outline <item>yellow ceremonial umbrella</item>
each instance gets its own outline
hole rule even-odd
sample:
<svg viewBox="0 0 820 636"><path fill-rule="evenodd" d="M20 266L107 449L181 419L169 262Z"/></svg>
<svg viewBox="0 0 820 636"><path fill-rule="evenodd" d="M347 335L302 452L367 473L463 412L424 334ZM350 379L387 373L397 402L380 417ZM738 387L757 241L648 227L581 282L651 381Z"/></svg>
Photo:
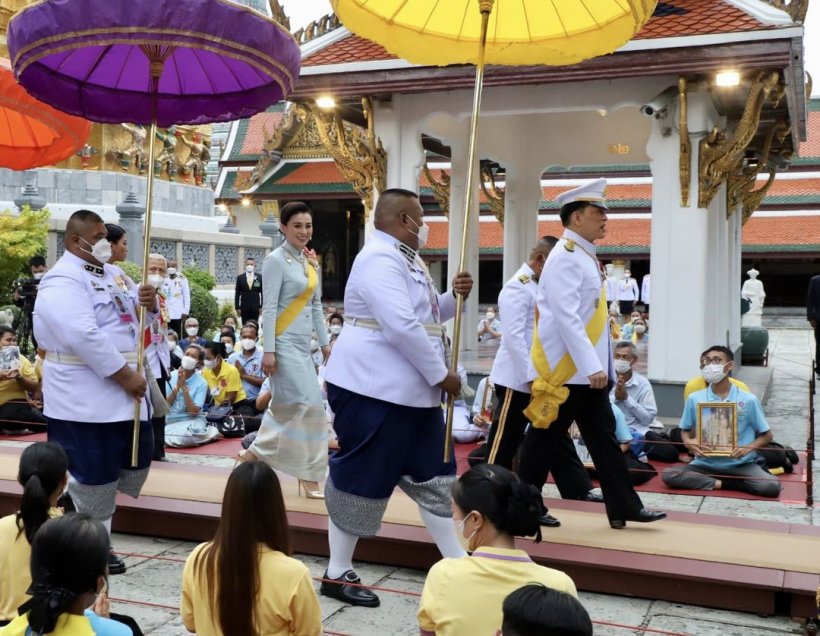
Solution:
<svg viewBox="0 0 820 636"><path fill-rule="evenodd" d="M505 65L567 65L610 53L631 39L652 15L658 0L497 0L474 0L330 0L336 14L349 30L377 43L393 54L420 65L442 65L472 63L476 65L476 77L468 156L467 193L459 265L459 272L464 269L470 212L475 194L474 179L478 116L480 109L485 63ZM463 298L458 296L454 325L451 370L457 370ZM450 460L453 398L448 403L444 460Z"/></svg>

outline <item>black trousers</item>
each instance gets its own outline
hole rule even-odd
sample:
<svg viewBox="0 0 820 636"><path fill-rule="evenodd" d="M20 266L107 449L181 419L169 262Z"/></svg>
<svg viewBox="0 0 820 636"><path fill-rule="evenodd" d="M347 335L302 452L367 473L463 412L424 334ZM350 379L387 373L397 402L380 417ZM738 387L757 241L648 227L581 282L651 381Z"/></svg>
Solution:
<svg viewBox="0 0 820 636"><path fill-rule="evenodd" d="M564 472L572 463L571 454L576 462L580 463L567 432L572 423L576 422L596 467L605 501L607 514L610 519L623 519L639 512L644 507L632 485L625 458L615 437L615 419L609 399L608 389L593 389L585 385L568 385L569 397L559 410L557 419L546 429L531 427L526 434L521 451L519 474L522 479L538 487L543 484L542 476L552 469L557 484L560 484L559 471Z"/></svg>
<svg viewBox="0 0 820 636"><path fill-rule="evenodd" d="M665 433L658 433L649 429L644 436L645 443L643 448L648 458L669 463L674 463L679 461L679 454L683 447L673 443L669 435Z"/></svg>
<svg viewBox="0 0 820 636"><path fill-rule="evenodd" d="M42 412L35 409L27 402L19 401L10 401L0 405L0 428L11 431L25 429L25 428L37 432L42 432L46 431L46 420Z"/></svg>
<svg viewBox="0 0 820 636"><path fill-rule="evenodd" d="M245 307L240 307L240 313L242 325L245 325L247 322L252 320L259 323L259 307L250 307L246 309Z"/></svg>
<svg viewBox="0 0 820 636"><path fill-rule="evenodd" d="M182 327L183 327L181 318L177 319L173 319L169 320L169 329L174 331L177 335L179 341L189 336L182 331Z"/></svg>
<svg viewBox="0 0 820 636"><path fill-rule="evenodd" d="M817 326L814 331L816 347L815 354L815 371L820 377L820 319L817 320Z"/></svg>
<svg viewBox="0 0 820 636"><path fill-rule="evenodd" d="M530 394L518 391L496 384L495 391L497 398L497 406L495 411L486 446L488 463L494 463L512 470L513 461L523 440L528 421L523 412L528 405L531 398Z"/></svg>
<svg viewBox="0 0 820 636"><path fill-rule="evenodd" d="M162 461L165 457L165 428L166 422L165 417L153 417L151 421L154 437L154 443L153 460ZM161 378L156 379L161 392L164 397L166 396L166 389L169 376L166 370L162 368Z"/></svg>

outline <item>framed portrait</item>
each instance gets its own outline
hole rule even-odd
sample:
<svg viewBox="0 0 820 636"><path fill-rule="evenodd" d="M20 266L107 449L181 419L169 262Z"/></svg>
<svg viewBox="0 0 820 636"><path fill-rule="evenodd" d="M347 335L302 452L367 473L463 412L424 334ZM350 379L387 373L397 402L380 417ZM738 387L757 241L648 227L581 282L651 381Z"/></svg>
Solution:
<svg viewBox="0 0 820 636"><path fill-rule="evenodd" d="M729 456L737 446L737 404L732 402L720 402L716 403L698 403L697 422L697 442L701 447L702 452L707 456Z"/></svg>

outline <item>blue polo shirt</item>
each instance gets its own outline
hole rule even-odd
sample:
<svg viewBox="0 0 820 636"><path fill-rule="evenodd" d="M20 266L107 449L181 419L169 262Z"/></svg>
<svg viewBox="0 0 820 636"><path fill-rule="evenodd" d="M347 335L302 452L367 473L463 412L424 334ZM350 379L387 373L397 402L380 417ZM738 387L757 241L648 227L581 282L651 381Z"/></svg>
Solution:
<svg viewBox="0 0 820 636"><path fill-rule="evenodd" d="M258 346L250 357L246 357L243 351L235 351L228 357L227 361L231 366L235 366L236 361L239 361L244 370L245 374L261 378L265 377L262 371L262 362L263 352L260 346ZM260 387L246 381L242 379L242 385L248 399L254 403L260 392Z"/></svg>
<svg viewBox="0 0 820 636"><path fill-rule="evenodd" d="M770 430L761 405L756 396L740 389L732 383L729 393L725 399L718 398L712 390L711 385L705 389L694 392L688 397L679 427L686 431L697 428L697 404L711 402L733 402L737 404L738 430L738 446L742 447L751 445L759 435L766 433ZM756 461L758 452L754 451L738 459L727 457L697 457L691 462L691 466L720 468L731 468Z"/></svg>

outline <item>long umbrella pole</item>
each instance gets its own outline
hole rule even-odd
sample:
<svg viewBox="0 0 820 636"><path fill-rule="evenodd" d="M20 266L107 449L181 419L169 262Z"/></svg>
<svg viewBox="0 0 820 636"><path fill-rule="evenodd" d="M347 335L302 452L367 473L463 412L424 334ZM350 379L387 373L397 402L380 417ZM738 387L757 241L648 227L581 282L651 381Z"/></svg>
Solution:
<svg viewBox="0 0 820 636"><path fill-rule="evenodd" d="M481 30L475 79L474 98L469 141L466 192L458 272L464 271L469 227L475 192L474 181L474 166L476 161L478 124L482 97L486 41L489 19L494 0L480 0L481 21ZM457 293L452 344L452 350L450 370L457 373L460 345L464 296ZM455 396L449 395L447 403L444 452L444 461L449 463L452 453L452 430Z"/></svg>
<svg viewBox="0 0 820 636"><path fill-rule="evenodd" d="M142 279L141 284L145 285L147 281L147 273L149 261L152 220L152 207L154 172L158 87L159 80L162 70L162 63L157 63L151 62L152 100L151 108L152 112L149 137L148 172L146 194L146 205L143 248ZM139 305L139 330L137 356L137 373L143 375L144 365L146 307ZM131 467L136 467L138 463L138 453L139 449L141 400L135 400L134 411L131 462Z"/></svg>

